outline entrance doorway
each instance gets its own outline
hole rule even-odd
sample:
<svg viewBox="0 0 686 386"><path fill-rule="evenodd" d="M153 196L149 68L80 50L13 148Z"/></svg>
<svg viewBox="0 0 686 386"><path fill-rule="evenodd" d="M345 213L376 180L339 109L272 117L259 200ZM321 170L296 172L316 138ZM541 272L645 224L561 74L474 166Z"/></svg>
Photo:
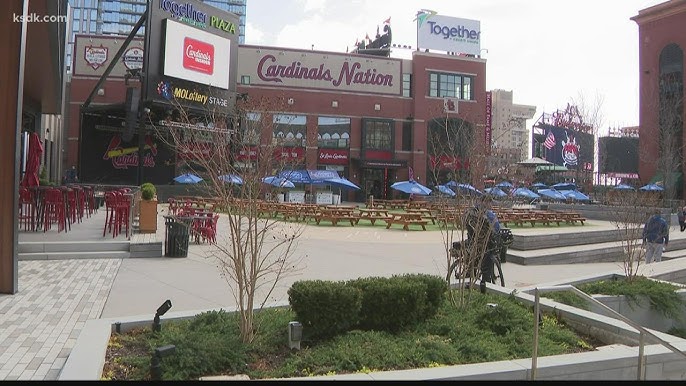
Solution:
<svg viewBox="0 0 686 386"><path fill-rule="evenodd" d="M367 198L371 195L376 199L392 199L392 190L390 187L395 180L395 171L392 169L387 169L367 168L362 170L362 180L361 182Z"/></svg>

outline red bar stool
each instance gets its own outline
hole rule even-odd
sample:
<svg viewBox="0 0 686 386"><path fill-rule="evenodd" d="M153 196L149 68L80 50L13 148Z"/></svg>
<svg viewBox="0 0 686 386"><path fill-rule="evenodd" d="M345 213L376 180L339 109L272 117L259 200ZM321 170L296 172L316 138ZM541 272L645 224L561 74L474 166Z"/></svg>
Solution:
<svg viewBox="0 0 686 386"><path fill-rule="evenodd" d="M116 232L115 236L122 233L122 228L125 228L127 239L130 234L130 215L131 211L132 195L120 192L116 197L115 221L116 225Z"/></svg>
<svg viewBox="0 0 686 386"><path fill-rule="evenodd" d="M18 218L20 226L23 224L26 231L30 230L33 231L36 229L37 214L37 210L35 198L32 192L28 189L22 186L19 191L19 218Z"/></svg>
<svg viewBox="0 0 686 386"><path fill-rule="evenodd" d="M103 238L107 232L115 232L115 222L117 199L117 195L121 193L115 191L109 191L104 193L105 211L106 209L105 219L105 223L103 231Z"/></svg>
<svg viewBox="0 0 686 386"><path fill-rule="evenodd" d="M44 196L44 232L50 229L53 223L58 223L58 233L65 229L66 220L65 215L65 208L64 195L60 189L52 188L45 191Z"/></svg>

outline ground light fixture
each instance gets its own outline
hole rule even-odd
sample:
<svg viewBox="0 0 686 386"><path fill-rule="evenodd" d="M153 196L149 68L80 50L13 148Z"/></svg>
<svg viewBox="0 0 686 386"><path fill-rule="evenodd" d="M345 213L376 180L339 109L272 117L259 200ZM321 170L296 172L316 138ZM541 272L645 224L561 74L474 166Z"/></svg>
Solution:
<svg viewBox="0 0 686 386"><path fill-rule="evenodd" d="M162 358L172 355L176 349L175 345L167 345L155 348L153 355L151 359L150 372L150 380L162 380L162 376L161 363Z"/></svg>
<svg viewBox="0 0 686 386"><path fill-rule="evenodd" d="M154 317L152 328L154 332L158 332L161 330L160 317L161 316L171 309L172 305L171 301L168 298L156 311L156 313Z"/></svg>
<svg viewBox="0 0 686 386"><path fill-rule="evenodd" d="M291 321L288 325L288 340L290 349L294 349L300 350L300 344L302 339L302 335L303 327L301 323L296 321Z"/></svg>

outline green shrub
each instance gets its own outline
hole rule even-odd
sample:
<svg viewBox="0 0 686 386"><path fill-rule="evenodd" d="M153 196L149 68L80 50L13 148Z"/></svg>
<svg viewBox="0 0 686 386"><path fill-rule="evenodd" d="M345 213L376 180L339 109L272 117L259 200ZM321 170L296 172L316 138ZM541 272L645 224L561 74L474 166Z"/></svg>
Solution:
<svg viewBox="0 0 686 386"><path fill-rule="evenodd" d="M427 307L427 285L420 280L404 280L400 275L389 278L374 277L352 280L347 283L352 286L358 288L362 291L362 306L360 314L360 327L366 329L395 332L414 325L424 319L423 314Z"/></svg>
<svg viewBox="0 0 686 386"><path fill-rule="evenodd" d="M347 285L343 282L331 282L319 280L295 282L288 291L290 305L298 321L302 323L304 336L310 338L328 338L347 331L353 328L359 323L362 300L362 295L359 289Z"/></svg>
<svg viewBox="0 0 686 386"><path fill-rule="evenodd" d="M145 183L141 185L141 198L144 200L151 200L155 197L156 193L156 189L154 185L151 183Z"/></svg>
<svg viewBox="0 0 686 386"><path fill-rule="evenodd" d="M433 317L443 303L446 293L448 290L448 286L444 278L438 276L425 274L406 274L401 277L405 280L417 280L423 283L427 286L426 297L426 308L423 312L425 319Z"/></svg>
<svg viewBox="0 0 686 386"><path fill-rule="evenodd" d="M651 308L661 313L663 316L676 319L682 318L681 311L686 304L676 291L680 288L669 283L652 280L646 277L639 276L630 281L620 277L616 279L585 283L577 287L582 291L588 294L624 295L632 306L639 305L641 295L648 299Z"/></svg>

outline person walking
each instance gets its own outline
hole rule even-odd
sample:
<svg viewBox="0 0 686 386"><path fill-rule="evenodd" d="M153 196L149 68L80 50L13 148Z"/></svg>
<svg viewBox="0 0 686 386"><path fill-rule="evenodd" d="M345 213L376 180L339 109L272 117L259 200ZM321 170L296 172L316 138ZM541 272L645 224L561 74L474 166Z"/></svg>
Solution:
<svg viewBox="0 0 686 386"><path fill-rule="evenodd" d="M681 208L680 208L677 214L679 225L680 223L680 231L683 232L686 230L686 206L685 206Z"/></svg>
<svg viewBox="0 0 686 386"><path fill-rule="evenodd" d="M663 250L667 247L669 240L669 227L665 219L662 217L659 209L655 209L654 213L645 224L643 230L643 243L646 248L646 253L645 258L646 264L653 262L660 262L662 257Z"/></svg>

